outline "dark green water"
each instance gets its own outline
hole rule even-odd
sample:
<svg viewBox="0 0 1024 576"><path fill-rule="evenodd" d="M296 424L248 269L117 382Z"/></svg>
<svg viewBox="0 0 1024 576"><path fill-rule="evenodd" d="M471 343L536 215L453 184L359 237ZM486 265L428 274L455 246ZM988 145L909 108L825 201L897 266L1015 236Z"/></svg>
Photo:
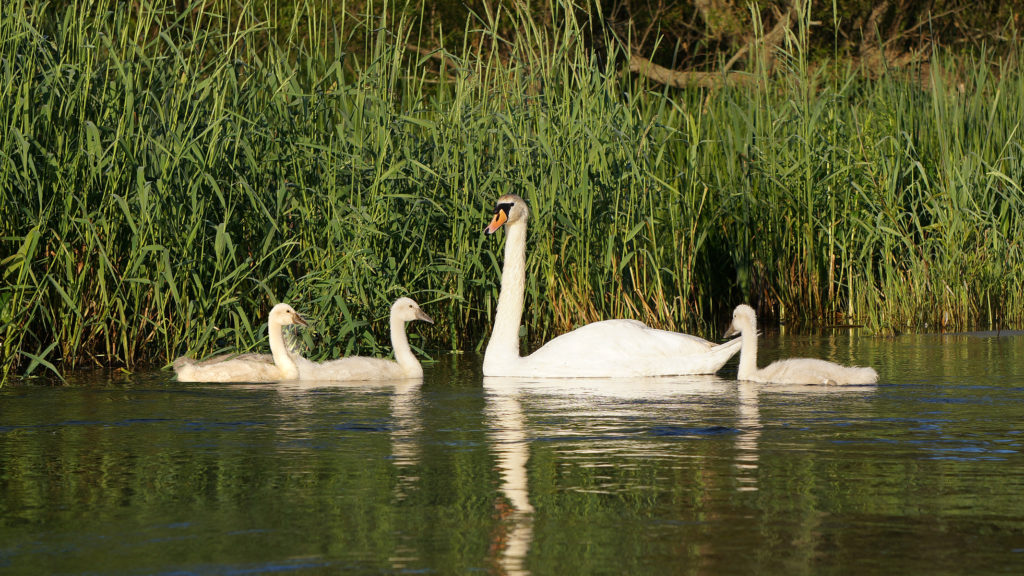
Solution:
<svg viewBox="0 0 1024 576"><path fill-rule="evenodd" d="M0 574L213 574L320 573L509 574L1024 574L1024 336L905 336L894 339L851 338L849 334L764 337L761 365L778 356L807 355L874 365L882 377L878 387L775 387L734 382L735 360L717 377L623 381L481 381L478 358L451 356L427 367L423 384L323 387L178 384L165 372L119 377L79 374L69 386L14 385L0 390Z"/></svg>

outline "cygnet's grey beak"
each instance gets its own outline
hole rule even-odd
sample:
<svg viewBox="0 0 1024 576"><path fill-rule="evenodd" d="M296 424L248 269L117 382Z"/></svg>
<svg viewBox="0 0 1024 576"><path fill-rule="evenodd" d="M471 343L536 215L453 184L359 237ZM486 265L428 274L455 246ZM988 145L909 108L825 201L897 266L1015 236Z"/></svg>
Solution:
<svg viewBox="0 0 1024 576"><path fill-rule="evenodd" d="M422 309L417 309L415 315L418 320L424 321L428 323L433 324L434 322L432 318L421 310Z"/></svg>
<svg viewBox="0 0 1024 576"><path fill-rule="evenodd" d="M294 323L297 324L304 326L309 326L309 325L305 319L299 314L298 313L294 313L293 318Z"/></svg>
<svg viewBox="0 0 1024 576"><path fill-rule="evenodd" d="M735 335L739 334L739 331L735 329L734 325L730 325L728 329L723 336L723 338L728 338Z"/></svg>

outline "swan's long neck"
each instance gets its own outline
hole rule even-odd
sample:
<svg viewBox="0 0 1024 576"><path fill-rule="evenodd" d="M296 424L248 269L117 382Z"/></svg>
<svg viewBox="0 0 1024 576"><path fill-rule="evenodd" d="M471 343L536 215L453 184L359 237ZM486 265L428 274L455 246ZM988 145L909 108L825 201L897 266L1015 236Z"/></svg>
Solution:
<svg viewBox="0 0 1024 576"><path fill-rule="evenodd" d="M298 368L294 360L289 353L287 346L284 341L282 326L279 322L274 321L270 321L268 328L271 352L276 366L281 371L283 380L293 380L298 379Z"/></svg>
<svg viewBox="0 0 1024 576"><path fill-rule="evenodd" d="M757 352L758 340L756 324L744 328L741 334L742 341L737 376L739 380L746 380L758 372L757 361Z"/></svg>
<svg viewBox="0 0 1024 576"><path fill-rule="evenodd" d="M400 319L393 313L390 319L390 326L391 340L394 353L395 359L398 364L409 377L422 377L423 373L422 368L418 360L413 353L409 344L406 332L405 321Z"/></svg>
<svg viewBox="0 0 1024 576"><path fill-rule="evenodd" d="M501 285L493 329L485 352L484 363L510 360L519 358L519 329L523 312L526 272L526 222L521 220L505 226L507 233Z"/></svg>

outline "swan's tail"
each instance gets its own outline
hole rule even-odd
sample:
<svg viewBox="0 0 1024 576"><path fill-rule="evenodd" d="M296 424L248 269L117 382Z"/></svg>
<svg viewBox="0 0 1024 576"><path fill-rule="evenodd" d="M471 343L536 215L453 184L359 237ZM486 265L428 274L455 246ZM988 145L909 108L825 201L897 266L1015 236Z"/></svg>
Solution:
<svg viewBox="0 0 1024 576"><path fill-rule="evenodd" d="M714 352L717 351L726 350L731 351L733 355L740 350L742 342L741 338L738 337L718 345L713 346L710 350Z"/></svg>
<svg viewBox="0 0 1024 576"><path fill-rule="evenodd" d="M693 374L713 374L719 371L741 348L741 338L736 338L727 342L713 346L705 352L699 354L700 361L692 357L687 364L693 369L688 373Z"/></svg>

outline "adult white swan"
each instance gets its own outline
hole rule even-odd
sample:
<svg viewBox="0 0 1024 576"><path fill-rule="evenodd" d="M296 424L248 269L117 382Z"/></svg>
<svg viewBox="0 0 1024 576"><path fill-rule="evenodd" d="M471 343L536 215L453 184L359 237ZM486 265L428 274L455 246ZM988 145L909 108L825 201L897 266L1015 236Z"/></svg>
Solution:
<svg viewBox="0 0 1024 576"><path fill-rule="evenodd" d="M484 231L491 235L504 225L507 232L501 286L492 333L485 352L483 370L484 376L547 377L620 377L704 374L716 373L739 349L739 339L718 345L694 336L650 328L640 321L622 319L594 322L553 339L527 357L519 356L519 331L524 303L526 264L525 254L527 225L529 210L525 201L517 195L511 194L498 198L490 224Z"/></svg>
<svg viewBox="0 0 1024 576"><path fill-rule="evenodd" d="M412 351L407 338L405 323L414 320L421 320L432 324L433 320L421 310L417 303L410 298L402 297L395 301L391 308L390 317L391 340L396 360L368 357L349 357L318 363L313 362L301 357L295 357L298 368L298 378L303 381L310 380L332 381L391 380L414 378L422 378L423 372L422 367Z"/></svg>
<svg viewBox="0 0 1024 576"><path fill-rule="evenodd" d="M294 324L307 325L306 321L288 304L282 303L273 307L268 318L268 329L272 359L263 354L223 355L201 361L182 356L174 361L173 367L180 382L271 382L297 379L299 375L296 363L289 353L283 337L282 326Z"/></svg>
<svg viewBox="0 0 1024 576"><path fill-rule="evenodd" d="M731 325L725 336L739 333L743 343L741 352L737 377L740 380L765 383L788 384L830 384L834 385L855 384L875 384L878 379L877 371L869 367L849 367L818 359L796 358L777 361L762 369L757 369L757 339L755 311L749 305L741 304L735 308Z"/></svg>

